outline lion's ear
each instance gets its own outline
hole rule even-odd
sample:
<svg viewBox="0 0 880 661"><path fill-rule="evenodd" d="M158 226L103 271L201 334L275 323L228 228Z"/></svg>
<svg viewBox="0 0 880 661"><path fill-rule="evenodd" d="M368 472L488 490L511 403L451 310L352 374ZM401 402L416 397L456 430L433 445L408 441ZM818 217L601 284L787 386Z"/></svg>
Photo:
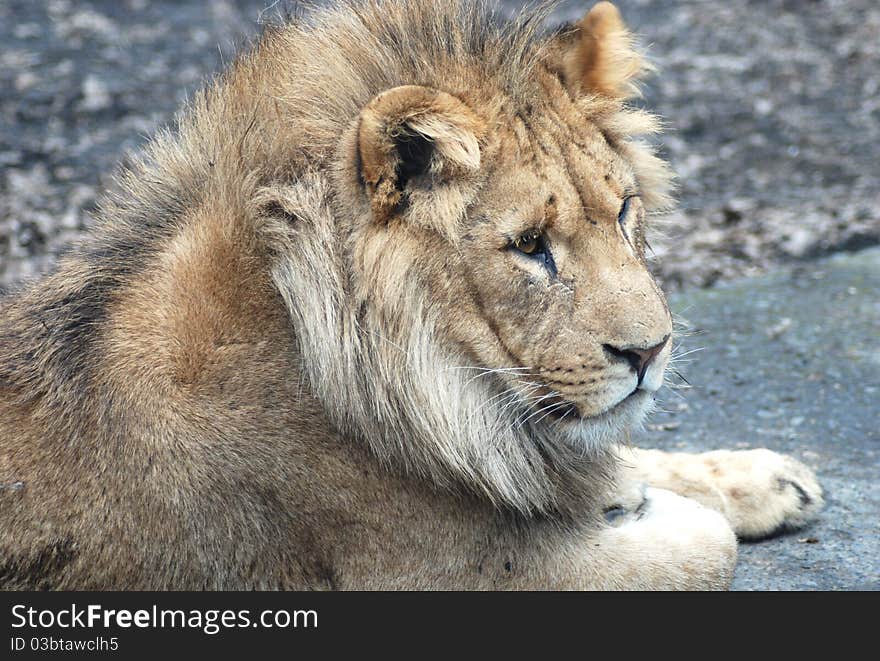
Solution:
<svg viewBox="0 0 880 661"><path fill-rule="evenodd" d="M567 87L573 95L592 93L622 100L639 95L638 80L652 68L635 48L634 39L624 23L618 10L612 3L603 1L592 7L571 31L561 36L558 55L560 68Z"/></svg>
<svg viewBox="0 0 880 661"><path fill-rule="evenodd" d="M484 132L484 124L463 102L448 93L425 87L408 85L391 89L375 97L361 112L357 141L360 175L370 197L374 215L378 219L386 219L398 206L409 187L429 187L439 181L447 181L457 176L478 170L480 166L480 139Z"/></svg>

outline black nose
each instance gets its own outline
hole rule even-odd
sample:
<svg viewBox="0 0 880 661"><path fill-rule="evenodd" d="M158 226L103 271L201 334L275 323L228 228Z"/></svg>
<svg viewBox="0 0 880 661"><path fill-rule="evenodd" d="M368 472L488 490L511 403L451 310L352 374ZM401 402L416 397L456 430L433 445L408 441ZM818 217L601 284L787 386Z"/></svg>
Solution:
<svg viewBox="0 0 880 661"><path fill-rule="evenodd" d="M669 334L657 344L646 348L634 347L619 348L605 343L603 347L607 352L616 358L622 359L627 361L638 376L638 384L641 384L648 367L655 357L662 351L669 339Z"/></svg>

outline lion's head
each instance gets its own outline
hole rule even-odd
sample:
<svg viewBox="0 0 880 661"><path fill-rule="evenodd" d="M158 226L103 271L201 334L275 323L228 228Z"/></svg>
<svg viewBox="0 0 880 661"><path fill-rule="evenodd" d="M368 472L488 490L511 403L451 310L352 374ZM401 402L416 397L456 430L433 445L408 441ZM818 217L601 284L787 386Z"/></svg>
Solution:
<svg viewBox="0 0 880 661"><path fill-rule="evenodd" d="M646 67L612 4L600 2L579 22L547 35L538 30L542 15L530 14L511 24L497 23L490 13L470 2L361 3L276 34L292 61L320 51L321 62L291 68L280 95L300 119L310 172L295 183L270 186L263 195L288 216L274 225L278 257L274 278L290 309L301 344L303 367L312 388L340 428L369 442L379 455L444 484L465 484L521 511L553 511L597 467L609 446L643 418L660 384L671 349L672 322L666 302L644 262L646 212L666 206L670 176L664 164L633 136L657 130L653 116L625 105Z"/></svg>

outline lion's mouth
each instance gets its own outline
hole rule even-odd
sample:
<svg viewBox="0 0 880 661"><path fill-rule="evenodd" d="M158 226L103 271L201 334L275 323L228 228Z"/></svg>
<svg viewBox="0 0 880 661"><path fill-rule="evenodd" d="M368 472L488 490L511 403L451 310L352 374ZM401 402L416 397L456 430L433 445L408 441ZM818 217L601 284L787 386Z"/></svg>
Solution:
<svg viewBox="0 0 880 661"><path fill-rule="evenodd" d="M555 398L547 404L546 411L537 417L539 422L544 421L559 423L566 421L577 423L610 417L622 412L626 408L645 396L645 392L636 388L622 399L595 414L584 415L576 404L562 398Z"/></svg>
<svg viewBox="0 0 880 661"><path fill-rule="evenodd" d="M576 404L560 399L558 405L549 411L547 417L548 420L557 422L565 419L578 420L582 419L583 417Z"/></svg>

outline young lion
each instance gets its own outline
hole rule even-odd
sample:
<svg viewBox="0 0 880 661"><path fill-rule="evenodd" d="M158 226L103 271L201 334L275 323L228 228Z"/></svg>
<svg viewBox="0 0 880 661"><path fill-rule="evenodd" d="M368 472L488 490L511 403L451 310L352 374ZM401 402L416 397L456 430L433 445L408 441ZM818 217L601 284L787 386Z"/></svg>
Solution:
<svg viewBox="0 0 880 661"><path fill-rule="evenodd" d="M646 68L612 4L600 2L577 24L546 35L539 12L506 24L474 1L349 2L266 30L258 45L190 104L175 131L160 134L102 202L96 233L42 281L4 299L0 311L0 587L73 589L332 588L723 588L729 584L736 556L735 536L758 537L805 523L821 505L821 489L804 465L766 450L679 456L621 446L650 407L671 351L671 314L644 261L646 213L668 205L669 171L635 136L657 130L653 116L625 105Z"/></svg>

